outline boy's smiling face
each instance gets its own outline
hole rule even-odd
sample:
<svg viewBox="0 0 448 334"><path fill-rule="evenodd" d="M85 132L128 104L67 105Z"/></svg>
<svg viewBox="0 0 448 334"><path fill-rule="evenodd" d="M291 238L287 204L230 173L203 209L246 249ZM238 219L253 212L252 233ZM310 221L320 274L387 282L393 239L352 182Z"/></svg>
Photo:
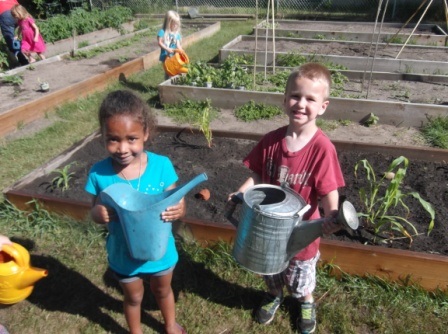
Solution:
<svg viewBox="0 0 448 334"><path fill-rule="evenodd" d="M328 89L327 85L321 80L314 80L304 77L297 77L294 81L290 83L288 91L285 93L284 104L284 110L289 119L289 124L299 126L314 125L316 118L324 113L329 103L328 98L327 100Z"/></svg>

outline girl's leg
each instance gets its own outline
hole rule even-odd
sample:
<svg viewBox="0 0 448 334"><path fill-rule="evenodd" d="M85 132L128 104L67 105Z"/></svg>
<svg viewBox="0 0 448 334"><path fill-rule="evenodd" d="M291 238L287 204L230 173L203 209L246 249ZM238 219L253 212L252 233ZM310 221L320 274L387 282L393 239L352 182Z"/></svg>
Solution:
<svg viewBox="0 0 448 334"><path fill-rule="evenodd" d="M129 328L131 334L142 334L141 321L141 303L143 298L144 292L143 280L139 278L137 280L127 283L120 282L124 295L124 301L123 305L125 317L128 324Z"/></svg>
<svg viewBox="0 0 448 334"><path fill-rule="evenodd" d="M38 53L38 55L41 60L45 60L46 58L43 53Z"/></svg>
<svg viewBox="0 0 448 334"><path fill-rule="evenodd" d="M175 316L175 304L174 295L171 287L171 283L173 272L172 270L171 272L165 275L161 276L152 276L150 282L151 290L155 298L160 309L165 322L165 330L167 334L181 334L182 330L180 326L176 323Z"/></svg>
<svg viewBox="0 0 448 334"><path fill-rule="evenodd" d="M23 51L23 53L27 58L29 63L34 63L36 60L32 57L31 52Z"/></svg>

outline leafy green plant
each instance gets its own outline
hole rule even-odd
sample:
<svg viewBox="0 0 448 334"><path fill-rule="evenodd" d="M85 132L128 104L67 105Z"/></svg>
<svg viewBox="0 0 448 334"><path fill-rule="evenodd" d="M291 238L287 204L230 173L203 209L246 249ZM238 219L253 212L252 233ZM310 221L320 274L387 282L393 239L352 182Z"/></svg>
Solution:
<svg viewBox="0 0 448 334"><path fill-rule="evenodd" d="M433 118L429 118L427 123L422 127L421 131L426 140L434 146L444 149L448 149L448 116L438 116Z"/></svg>
<svg viewBox="0 0 448 334"><path fill-rule="evenodd" d="M52 173L58 175L53 178L49 187L54 190L55 189L60 189L61 191L65 191L69 189L69 182L73 177L75 174L74 172L70 172L70 168L76 163L70 163L62 168L53 170Z"/></svg>
<svg viewBox="0 0 448 334"><path fill-rule="evenodd" d="M88 46L89 45L89 41L85 40L87 41L82 41L78 43L78 48L83 48Z"/></svg>
<svg viewBox="0 0 448 334"><path fill-rule="evenodd" d="M377 124L379 120L379 117L374 114L375 113L371 113L362 121L361 122L364 126L369 127Z"/></svg>
<svg viewBox="0 0 448 334"><path fill-rule="evenodd" d="M282 109L276 106L267 105L263 103L255 103L252 99L251 101L235 109L234 113L236 118L246 122L262 119L270 119L274 117L282 114Z"/></svg>
<svg viewBox="0 0 448 334"><path fill-rule="evenodd" d="M361 217L364 218L367 224L367 228L371 228L375 236L386 235L386 240L390 241L396 238L395 233L399 233L402 237L409 238L411 244L414 237L418 232L413 224L408 219L410 210L404 200L409 197L416 199L423 208L430 215L430 220L428 226L428 235L434 227L435 212L431 204L422 198L418 192L412 192L406 193L402 191L403 180L406 175L409 163L407 158L400 156L391 163L381 178L377 180L377 174L369 162L365 159L358 162L355 166L355 175L358 179L358 170L363 172L368 185L359 189L360 198L363 205L363 211L357 214ZM392 211L398 208L402 208L406 213L404 217ZM377 242L376 238L373 242Z"/></svg>
<svg viewBox="0 0 448 334"><path fill-rule="evenodd" d="M10 84L14 86L19 86L23 84L23 76L21 75L9 75L1 78L1 81L6 84Z"/></svg>
<svg viewBox="0 0 448 334"><path fill-rule="evenodd" d="M197 126L204 135L208 143L208 147L212 147L212 131L210 127L210 123L215 117L217 113L217 109L211 106L211 101L208 99L204 101L196 101L186 100L176 104L168 104L164 105L164 109L168 116L172 117L177 122L181 124L187 123L193 126Z"/></svg>

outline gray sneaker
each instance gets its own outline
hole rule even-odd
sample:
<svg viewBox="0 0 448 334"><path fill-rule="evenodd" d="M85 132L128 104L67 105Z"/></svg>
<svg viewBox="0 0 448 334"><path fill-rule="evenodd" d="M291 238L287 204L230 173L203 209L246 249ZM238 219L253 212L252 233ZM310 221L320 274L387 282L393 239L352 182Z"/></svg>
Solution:
<svg viewBox="0 0 448 334"><path fill-rule="evenodd" d="M316 328L316 313L315 309L316 307L314 303L304 302L306 303L301 303L301 315L299 319L298 318L298 323L297 325L298 329L301 334L307 334L314 333L314 332Z"/></svg>
<svg viewBox="0 0 448 334"><path fill-rule="evenodd" d="M257 322L261 324L269 324L274 318L275 314L277 310L280 306L283 300L283 296L281 295L277 296L273 296L269 294L266 294L262 301L260 308L256 312L255 317Z"/></svg>

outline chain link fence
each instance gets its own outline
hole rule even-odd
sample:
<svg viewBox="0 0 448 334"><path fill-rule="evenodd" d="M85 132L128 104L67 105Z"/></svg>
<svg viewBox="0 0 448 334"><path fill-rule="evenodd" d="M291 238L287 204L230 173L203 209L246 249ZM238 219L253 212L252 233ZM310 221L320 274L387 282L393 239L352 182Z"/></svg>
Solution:
<svg viewBox="0 0 448 334"><path fill-rule="evenodd" d="M374 20L378 10L379 2L383 8L387 5L385 20L402 19L407 19L426 1L422 0L306 0L194 0L80 0L89 2L91 8L105 9L113 6L120 5L129 7L136 13L161 14L171 9L185 14L194 7L198 13L207 14L249 14L253 15L257 13L261 15L274 12L278 18L303 15L313 19L329 17L360 17L366 20ZM428 16L441 15L444 11L444 0L433 0Z"/></svg>

